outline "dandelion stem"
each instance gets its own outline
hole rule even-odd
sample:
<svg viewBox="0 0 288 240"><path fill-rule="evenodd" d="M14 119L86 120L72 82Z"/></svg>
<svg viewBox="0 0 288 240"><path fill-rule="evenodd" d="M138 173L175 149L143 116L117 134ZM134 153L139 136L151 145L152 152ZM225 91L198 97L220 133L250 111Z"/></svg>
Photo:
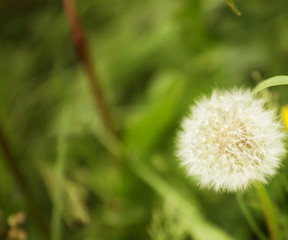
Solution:
<svg viewBox="0 0 288 240"><path fill-rule="evenodd" d="M276 218L275 213L273 206L273 204L265 188L263 185L261 185L256 188L256 189L258 196L262 205L263 211L265 216L266 222L269 232L270 236L272 240L277 240L281 239L279 230Z"/></svg>
<svg viewBox="0 0 288 240"><path fill-rule="evenodd" d="M267 238L261 230L254 219L246 205L241 194L236 194L236 196L237 202L247 222L251 228L258 237L259 239L263 240L267 240Z"/></svg>

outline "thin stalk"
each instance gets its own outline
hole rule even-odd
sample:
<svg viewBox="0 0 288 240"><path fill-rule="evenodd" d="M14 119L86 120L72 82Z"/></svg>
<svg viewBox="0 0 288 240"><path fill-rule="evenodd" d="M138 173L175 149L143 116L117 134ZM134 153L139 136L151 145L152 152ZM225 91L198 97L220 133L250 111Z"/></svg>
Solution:
<svg viewBox="0 0 288 240"><path fill-rule="evenodd" d="M275 210L274 209L273 204L264 186L262 185L261 185L256 188L256 189L259 199L262 205L263 210L270 236L272 240L277 240L281 239L280 234L279 228L275 214Z"/></svg>
<svg viewBox="0 0 288 240"><path fill-rule="evenodd" d="M94 71L92 60L89 51L89 49L84 31L75 6L74 0L62 0L65 11L67 16L71 31L74 47L76 51L78 57L86 73L87 77L88 83L92 92L95 104L99 111L100 117L107 132L109 135L114 136L115 134L115 128L112 119L111 114L108 103L107 103L102 90L101 85L99 81L95 69Z"/></svg>
<svg viewBox="0 0 288 240"><path fill-rule="evenodd" d="M264 233L261 230L254 219L246 205L241 194L236 194L236 196L237 202L247 222L251 228L258 237L261 240L268 240Z"/></svg>
<svg viewBox="0 0 288 240"><path fill-rule="evenodd" d="M54 187L53 200L53 208L51 226L51 240L59 240L61 239L62 231L62 225L61 220L63 204L63 189L64 191L63 185L65 174L66 151L66 143L65 134L63 128L65 126L63 126L59 128L58 136L57 149L56 177L54 183L55 189Z"/></svg>
<svg viewBox="0 0 288 240"><path fill-rule="evenodd" d="M27 206L34 222L35 226L37 226L44 239L49 239L47 238L48 234L48 228L46 224L43 216L39 210L40 208L36 206L38 205L32 193L32 192L27 183L25 177L21 171L18 165L18 162L14 155L8 140L7 139L5 135L1 125L0 126L0 146L2 149L3 154L4 158L3 158L10 170L15 180L23 194L26 201Z"/></svg>
<svg viewBox="0 0 288 240"><path fill-rule="evenodd" d="M242 14L239 10L235 4L233 0L226 0L226 1L228 5L237 16L241 16Z"/></svg>

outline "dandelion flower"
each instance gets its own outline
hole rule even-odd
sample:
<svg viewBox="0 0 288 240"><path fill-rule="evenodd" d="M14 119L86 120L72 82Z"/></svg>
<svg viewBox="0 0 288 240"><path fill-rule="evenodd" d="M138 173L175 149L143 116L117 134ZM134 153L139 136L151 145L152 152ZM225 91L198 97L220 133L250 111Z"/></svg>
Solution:
<svg viewBox="0 0 288 240"><path fill-rule="evenodd" d="M200 186L214 189L217 191L228 191L233 192L245 190L250 184L261 182L265 183L270 176L274 175L280 164L281 157L285 154L285 148L284 143L285 133L282 126L277 119L275 111L265 109L265 102L263 99L255 98L249 90L237 89L230 91L213 91L211 98L204 98L191 107L191 114L182 122L182 130L179 132L177 144L177 155L181 161L181 164L186 168L188 176L193 176L198 182Z"/></svg>
<svg viewBox="0 0 288 240"><path fill-rule="evenodd" d="M281 111L282 119L286 128L287 133L288 131L288 105L287 105L283 107L282 107Z"/></svg>

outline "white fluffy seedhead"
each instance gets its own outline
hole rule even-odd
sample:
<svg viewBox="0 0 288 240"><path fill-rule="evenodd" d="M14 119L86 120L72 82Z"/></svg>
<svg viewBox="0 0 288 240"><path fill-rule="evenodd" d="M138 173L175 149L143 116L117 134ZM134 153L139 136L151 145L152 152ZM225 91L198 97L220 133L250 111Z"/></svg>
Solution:
<svg viewBox="0 0 288 240"><path fill-rule="evenodd" d="M189 176L193 176L199 183L203 187L213 188L217 191L229 191L233 192L245 190L250 183L262 182L265 183L267 178L275 173L285 152L284 140L285 134L282 127L277 118L274 110L267 110L264 108L265 100L254 98L250 90L235 89L230 92L226 91L213 91L211 98L204 98L191 107L191 114L182 122L182 130L179 132L177 144L177 155L186 169Z"/></svg>

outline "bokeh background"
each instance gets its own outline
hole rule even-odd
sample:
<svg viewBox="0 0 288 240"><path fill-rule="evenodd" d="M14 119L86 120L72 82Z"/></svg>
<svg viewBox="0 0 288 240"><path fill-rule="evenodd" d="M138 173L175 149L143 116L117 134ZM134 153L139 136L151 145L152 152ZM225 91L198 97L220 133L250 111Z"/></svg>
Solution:
<svg viewBox="0 0 288 240"><path fill-rule="evenodd" d="M117 138L108 134L100 118L83 66L76 53L66 15L61 1L49 0L0 0L0 131L1 135L0 174L0 239L56 239L113 240L146 239L159 240L258 239L243 216L234 194L217 194L212 191L200 189L195 182L186 178L174 155L176 134L181 120L195 100L202 94L209 94L214 87L227 89L237 86L254 87L259 81L277 75L288 75L288 1L243 0L235 2L243 16L237 16L224 0L76 0L75 4L85 32L93 65L111 112ZM273 200L283 236L288 240L288 192L287 165L284 160L282 167L267 187ZM254 189L250 188L243 196L248 209L263 232L268 232L262 210ZM287 87L273 87L269 94L277 106L288 104Z"/></svg>

